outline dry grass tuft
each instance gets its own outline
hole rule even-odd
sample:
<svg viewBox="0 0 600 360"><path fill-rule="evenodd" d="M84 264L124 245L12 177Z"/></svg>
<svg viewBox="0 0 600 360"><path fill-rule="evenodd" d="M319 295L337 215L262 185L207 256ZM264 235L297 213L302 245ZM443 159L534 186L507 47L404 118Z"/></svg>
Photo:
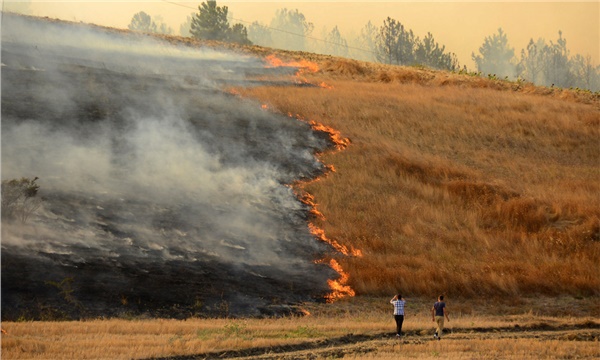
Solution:
<svg viewBox="0 0 600 360"><path fill-rule="evenodd" d="M404 84L404 83L427 84L436 77L433 72L417 68L403 67L398 67L398 68L379 71L375 78L375 81L387 83L394 82L400 83Z"/></svg>
<svg viewBox="0 0 600 360"><path fill-rule="evenodd" d="M366 74L370 73L369 69L358 61L347 59L335 59L331 60L325 61L321 68L322 72L331 74L347 76L353 77L366 75Z"/></svg>

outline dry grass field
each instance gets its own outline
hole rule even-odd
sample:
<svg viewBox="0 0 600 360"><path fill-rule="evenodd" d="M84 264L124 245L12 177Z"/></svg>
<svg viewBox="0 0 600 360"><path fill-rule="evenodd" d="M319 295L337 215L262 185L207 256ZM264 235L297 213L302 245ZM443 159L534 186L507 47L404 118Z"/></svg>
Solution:
<svg viewBox="0 0 600 360"><path fill-rule="evenodd" d="M240 90L243 95L255 98L272 109L334 128L351 142L343 151L323 154L321 159L336 170L322 179L298 186L314 196L318 211L325 217L313 219L329 238L347 247L362 250L361 257L341 256L336 259L350 275L349 283L358 294L381 295L397 291L420 296L442 293L465 297L545 294L549 295L568 294L579 296L598 295L600 243L600 110L598 97L587 97L565 91L544 93L544 89L532 90L518 89L512 83L416 69L389 68L390 75L369 76L369 69L353 61L327 61L318 73L306 76L311 84L325 82L330 88L308 87L283 88L265 87ZM451 84L442 86L444 76Z"/></svg>
<svg viewBox="0 0 600 360"><path fill-rule="evenodd" d="M310 193L317 207L312 222L331 241L358 251L330 256L340 264L355 295L330 304L303 304L311 316L264 319L189 319L185 321L148 319L104 319L73 322L2 322L2 359L111 359L156 358L187 359L226 358L287 359L393 359L401 357L428 359L592 359L600 357L600 128L600 102L598 94L535 87L531 85L414 68L389 67L305 54L294 54L319 64L319 71L299 74L303 81L321 86L229 88L271 110L335 129L348 143L319 157L334 170L316 181L294 184L299 194ZM428 310L439 293L447 294L451 318L446 337L440 342L431 339L433 328ZM395 339L389 299L399 290L409 299L404 339ZM251 48L243 50L266 55L270 49Z"/></svg>
<svg viewBox="0 0 600 360"><path fill-rule="evenodd" d="M491 309L483 302L448 302L451 313L447 328L448 332L441 341L432 340L433 326L428 313L431 303L421 300L409 300L404 328L405 336L399 340L394 336L394 327L387 298L358 297L345 299L333 304L305 304L305 310L311 312L310 316L263 319L197 319L179 320L139 319L135 320L113 319L72 322L21 322L3 323L2 359L141 359L145 358L182 359L326 359L339 358L358 359L431 358L460 359L591 359L600 356L598 310L592 299L580 300L569 298L522 300L518 305L496 304Z"/></svg>

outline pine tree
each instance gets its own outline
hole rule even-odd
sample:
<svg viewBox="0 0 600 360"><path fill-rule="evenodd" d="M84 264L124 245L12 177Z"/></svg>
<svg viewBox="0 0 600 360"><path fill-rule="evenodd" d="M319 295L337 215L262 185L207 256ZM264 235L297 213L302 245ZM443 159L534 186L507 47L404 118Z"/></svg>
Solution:
<svg viewBox="0 0 600 360"><path fill-rule="evenodd" d="M228 9L227 5L222 7L218 6L215 0L209 0L200 4L198 8L199 12L193 17L190 32L194 38L209 40L216 40L223 41L227 39L227 35L229 28L229 24L227 19Z"/></svg>

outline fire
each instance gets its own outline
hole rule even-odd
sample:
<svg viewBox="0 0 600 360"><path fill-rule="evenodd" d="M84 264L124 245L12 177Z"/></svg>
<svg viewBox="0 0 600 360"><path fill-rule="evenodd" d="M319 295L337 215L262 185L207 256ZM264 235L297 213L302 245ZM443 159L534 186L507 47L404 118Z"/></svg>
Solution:
<svg viewBox="0 0 600 360"><path fill-rule="evenodd" d="M233 88L229 88L225 90L225 91L231 95L239 97L240 96L241 96L240 92L237 89Z"/></svg>
<svg viewBox="0 0 600 360"><path fill-rule="evenodd" d="M319 67L316 63L304 60L298 61L290 61L286 62L278 58L274 55L268 55L265 59L268 64L272 67L295 67L299 68L298 74L299 73L306 71L313 73L319 71Z"/></svg>
<svg viewBox="0 0 600 360"><path fill-rule="evenodd" d="M330 279L327 281L330 288L331 292L325 296L326 301L330 303L347 296L355 296L355 292L347 283L350 277L336 260L330 258L328 265L340 275L338 279L334 280ZM301 115L288 112L289 117L308 123L314 131L326 132L338 151L347 147L350 142L348 138L344 138L337 130L314 121L307 121ZM311 233L319 240L328 244L338 252L346 256L361 257L363 251L351 247L347 247L332 239L326 237L324 230L309 222L308 226ZM302 190L303 186L309 181L297 182L293 186L299 200L310 207L310 213L313 219L325 220L324 216L317 208L314 196ZM318 67L315 63L305 62L301 63L295 62L284 63L283 61L273 56L268 56L267 61L273 66L293 66L303 68L307 68L314 72L318 71ZM332 164L327 166L329 171L336 172ZM326 258L315 261L318 263L323 263L327 262ZM326 88L333 88L323 82L320 86ZM270 107L266 104L262 104L261 108L266 110ZM318 178L310 181L318 181Z"/></svg>
<svg viewBox="0 0 600 360"><path fill-rule="evenodd" d="M268 55L265 59L268 67L292 67L298 69L295 74L296 78L296 82L300 84L311 84L308 80L300 76L305 73L315 73L320 70L319 65L313 62L305 60L295 61L284 61L278 58L274 55ZM322 88L329 89L333 89L333 86L329 85L322 81L319 85L314 85Z"/></svg>
<svg viewBox="0 0 600 360"><path fill-rule="evenodd" d="M306 122L310 125L313 130L327 133L332 142L335 144L337 150L342 150L346 148L350 144L350 140L342 136L340 132L331 127L324 125L313 120L307 121L299 114L295 115L288 111L287 116L302 121Z"/></svg>
<svg viewBox="0 0 600 360"><path fill-rule="evenodd" d="M336 250L344 255L349 256L362 257L362 251L358 249L351 248L349 249L345 246L340 244L336 241L328 238L325 235L324 230L317 227L313 224L309 223L309 229L311 233L321 241L329 244Z"/></svg>
<svg viewBox="0 0 600 360"><path fill-rule="evenodd" d="M332 292L324 297L329 304L333 302L347 296L355 296L355 291L348 285L346 285L349 279L349 275L345 272L336 260L331 259L329 263L330 267L340 274L340 278L336 280L328 280L328 284Z"/></svg>
<svg viewBox="0 0 600 360"><path fill-rule="evenodd" d="M305 192L302 193L304 194L298 196L301 202L311 207L310 214L316 218L318 218L322 220L326 220L323 214L316 208L316 204L314 200L314 196Z"/></svg>
<svg viewBox="0 0 600 360"><path fill-rule="evenodd" d="M303 308L299 308L298 311L303 316L309 316L312 314L309 311Z"/></svg>
<svg viewBox="0 0 600 360"><path fill-rule="evenodd" d="M327 89L333 89L334 87L325 83L326 82L321 82L319 85L319 87Z"/></svg>
<svg viewBox="0 0 600 360"><path fill-rule="evenodd" d="M341 150L347 147L350 143L349 139L341 136L340 132L332 128L316 122L311 120L309 123L314 130L321 131L325 132L329 134L330 138L334 143L337 149Z"/></svg>

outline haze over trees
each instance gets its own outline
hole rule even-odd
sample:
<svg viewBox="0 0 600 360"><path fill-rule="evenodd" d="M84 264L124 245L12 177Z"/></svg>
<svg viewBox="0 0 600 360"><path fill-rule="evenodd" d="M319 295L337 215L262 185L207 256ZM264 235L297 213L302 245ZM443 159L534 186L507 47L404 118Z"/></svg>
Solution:
<svg viewBox="0 0 600 360"><path fill-rule="evenodd" d="M262 46L272 46L273 40L271 35L271 31L269 27L256 21L254 21L248 28L248 36L254 44Z"/></svg>
<svg viewBox="0 0 600 360"><path fill-rule="evenodd" d="M472 58L476 64L478 71L488 74L501 74L510 78L515 78L515 65L513 61L514 57L514 49L509 47L506 32L505 34L500 27L497 34L494 34L485 38L483 43L479 50L479 56L472 52Z"/></svg>
<svg viewBox="0 0 600 360"><path fill-rule="evenodd" d="M350 44L356 49L351 49L350 56L354 58L359 60L370 61L375 61L374 57L376 46L377 27L369 21L360 31L357 37L351 40L350 39Z"/></svg>
<svg viewBox="0 0 600 360"><path fill-rule="evenodd" d="M399 21L388 17L378 26L369 21L358 34L344 35L335 23L324 27L318 36L313 35L315 25L297 9L278 9L268 25L255 21L246 28L241 24L229 26L226 6L220 7L213 1L206 1L199 6L200 13L190 15L180 27L180 33L184 36L191 36L204 39L236 42L243 44L253 43L262 46L295 51L305 51L404 66L424 66L435 69L454 71L462 68L467 71L467 65L461 65L455 53L448 51L444 45L437 42L430 31L422 39ZM560 30L558 40L547 43L544 39L532 40L519 52L510 44L508 35L500 27L497 32L485 38L477 53L471 53L478 74L482 76L525 80L541 86L570 87L600 91L600 66L593 64L591 57L578 54L571 56L565 38ZM149 21L138 20L140 29Z"/></svg>
<svg viewBox="0 0 600 360"><path fill-rule="evenodd" d="M547 43L541 38L536 41L532 38L526 46L520 53L520 59L516 58L514 48L510 47L506 33L500 28L497 33L485 38L478 54L473 53L472 57L476 64L477 70L484 76L514 79L522 79L538 85L554 87L587 89L593 91L600 91L600 66L596 66L592 63L591 56L583 56L579 54L570 57L570 52L567 47L567 40L563 36L562 31L558 31L558 38L555 42L551 41Z"/></svg>
<svg viewBox="0 0 600 360"><path fill-rule="evenodd" d="M293 10L288 10L287 8L283 8L276 11L274 18L272 19L270 27L280 31L274 31L270 34L273 42L272 47L290 50L304 51L309 50L307 47L307 37L311 35L314 29L314 24L306 19L305 15L297 9Z"/></svg>
<svg viewBox="0 0 600 360"><path fill-rule="evenodd" d="M133 16L128 28L133 31L145 32L150 33L155 33L166 34L168 35L173 33L172 28L167 25L163 20L162 16L155 16L154 21L151 16L143 11L140 11Z"/></svg>
<svg viewBox="0 0 600 360"><path fill-rule="evenodd" d="M323 53L333 55L345 57L349 56L348 55L348 43L346 39L342 36L337 26L334 26L332 30L325 35L325 44Z"/></svg>
<svg viewBox="0 0 600 360"><path fill-rule="evenodd" d="M156 28L155 24L152 21L151 16L146 13L142 11L137 13L133 16L131 21L127 28L134 31L149 32L154 32Z"/></svg>
<svg viewBox="0 0 600 360"><path fill-rule="evenodd" d="M186 17L186 21L184 23L180 24L179 31L180 35L186 37L190 37L192 36L191 31L191 26L192 20L195 14L193 13Z"/></svg>

